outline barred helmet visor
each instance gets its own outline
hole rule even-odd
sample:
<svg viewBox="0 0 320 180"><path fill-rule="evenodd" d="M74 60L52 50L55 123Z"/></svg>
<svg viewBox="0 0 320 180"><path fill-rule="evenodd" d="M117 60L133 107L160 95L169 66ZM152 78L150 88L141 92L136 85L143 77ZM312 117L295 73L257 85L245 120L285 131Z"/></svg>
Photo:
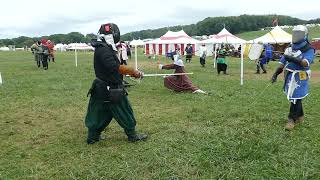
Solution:
<svg viewBox="0 0 320 180"><path fill-rule="evenodd" d="M305 38L305 32L303 31L293 31L292 36L292 43L297 43L303 41Z"/></svg>
<svg viewBox="0 0 320 180"><path fill-rule="evenodd" d="M107 23L109 24L105 24L101 25L100 29L99 30L99 34L102 34L107 35L112 34L114 41L114 43L118 43L120 40L120 31L117 25L113 23Z"/></svg>

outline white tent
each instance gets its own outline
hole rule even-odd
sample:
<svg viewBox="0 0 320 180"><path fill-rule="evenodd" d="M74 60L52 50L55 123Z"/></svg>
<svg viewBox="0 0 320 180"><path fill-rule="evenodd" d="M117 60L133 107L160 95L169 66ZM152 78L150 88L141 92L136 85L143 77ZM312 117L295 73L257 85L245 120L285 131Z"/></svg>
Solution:
<svg viewBox="0 0 320 180"><path fill-rule="evenodd" d="M221 44L242 44L246 43L246 41L230 33L227 29L223 28L218 34L213 36L212 38L202 41L200 42L204 43Z"/></svg>
<svg viewBox="0 0 320 180"><path fill-rule="evenodd" d="M244 46L242 45L246 43L246 41L230 33L227 29L223 28L218 34L213 36L212 38L202 41L200 42L207 44L240 44L241 46L241 59L240 76L240 84L243 85L243 79L244 75L243 74L244 70L243 55L244 50L243 49ZM214 53L216 57L216 48ZM216 63L217 62L214 62L214 68ZM212 48L213 50L213 47Z"/></svg>
<svg viewBox="0 0 320 180"><path fill-rule="evenodd" d="M147 55L152 54L165 55L169 52L173 50L178 46L180 46L182 54L183 56L184 52L184 48L185 48L187 44L191 44L193 47L194 52L198 47L197 47L199 43L201 42L195 39L194 39L188 35L182 30L181 31L173 32L174 31L169 31L159 38L156 39L151 41L146 42L146 45L145 50Z"/></svg>
<svg viewBox="0 0 320 180"><path fill-rule="evenodd" d="M74 49L81 50L92 50L93 52L94 48L92 46L84 43L72 43L68 45L67 50L76 50Z"/></svg>
<svg viewBox="0 0 320 180"><path fill-rule="evenodd" d="M133 46L141 46L145 45L145 42L140 39L136 40L134 40L130 42L130 45Z"/></svg>
<svg viewBox="0 0 320 180"><path fill-rule="evenodd" d="M11 50L7 47L0 47L0 51L8 51Z"/></svg>
<svg viewBox="0 0 320 180"><path fill-rule="evenodd" d="M53 49L56 51L66 51L66 50L68 46L69 45L58 43L60 44L56 44Z"/></svg>
<svg viewBox="0 0 320 180"><path fill-rule="evenodd" d="M272 44L276 44L281 43L279 44L286 43L291 43L292 37L292 35L283 30L281 27L277 26L271 30L271 31L264 35L255 39L249 41L249 43L256 43L261 42L265 44L268 43Z"/></svg>

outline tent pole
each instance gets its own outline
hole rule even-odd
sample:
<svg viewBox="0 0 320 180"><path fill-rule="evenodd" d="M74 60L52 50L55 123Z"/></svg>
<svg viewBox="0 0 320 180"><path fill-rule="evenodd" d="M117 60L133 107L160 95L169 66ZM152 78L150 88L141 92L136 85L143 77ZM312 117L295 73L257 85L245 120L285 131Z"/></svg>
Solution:
<svg viewBox="0 0 320 180"><path fill-rule="evenodd" d="M243 44L241 44L241 71L240 84L243 85L243 80L244 74L243 70L244 72L244 64L243 60L244 62L243 55Z"/></svg>
<svg viewBox="0 0 320 180"><path fill-rule="evenodd" d="M135 45L135 69L138 70L137 59L137 45Z"/></svg>

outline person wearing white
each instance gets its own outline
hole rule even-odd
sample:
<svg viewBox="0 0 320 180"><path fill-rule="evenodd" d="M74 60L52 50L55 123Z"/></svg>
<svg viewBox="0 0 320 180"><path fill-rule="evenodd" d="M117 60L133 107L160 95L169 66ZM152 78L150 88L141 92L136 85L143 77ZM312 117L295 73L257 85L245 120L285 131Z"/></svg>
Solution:
<svg viewBox="0 0 320 180"><path fill-rule="evenodd" d="M200 63L202 67L205 67L205 63L207 52L207 47L206 49L205 44L202 44L202 46L200 46L199 53L200 59Z"/></svg>
<svg viewBox="0 0 320 180"><path fill-rule="evenodd" d="M127 64L128 57L127 54L127 47L125 43L121 41L118 45L117 47L118 49L118 54L119 58L121 61L121 65L125 64L126 66Z"/></svg>

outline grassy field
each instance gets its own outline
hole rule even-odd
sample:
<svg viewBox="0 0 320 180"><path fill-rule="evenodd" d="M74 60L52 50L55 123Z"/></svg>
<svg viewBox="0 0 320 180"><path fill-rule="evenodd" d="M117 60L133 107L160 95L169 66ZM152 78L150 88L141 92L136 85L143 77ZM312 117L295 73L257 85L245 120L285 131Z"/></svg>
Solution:
<svg viewBox="0 0 320 180"><path fill-rule="evenodd" d="M239 37L246 40L251 40L259 37L264 35L270 31L271 30L264 30L262 31L251 31L238 34L236 35ZM309 36L310 40L313 38L320 38L320 27L318 26L316 27L314 27L308 28L309 32ZM283 29L286 31L291 34L292 33L292 29L291 28L289 29Z"/></svg>
<svg viewBox="0 0 320 180"><path fill-rule="evenodd" d="M107 140L89 146L85 142L87 132L83 123L88 101L86 94L94 77L92 63L93 53L79 53L79 65L75 67L73 53L56 53L56 63L50 63L48 71L36 68L31 53L25 52L0 52L0 70L4 83L0 88L0 179L237 179L320 179L320 138L319 134L320 124L320 110L319 74L320 64L317 59L312 67L314 74L311 84L310 96L304 100L305 122L291 132L285 132L284 126L289 108L289 104L281 89L283 81L281 74L277 83L269 87L261 94L267 85L277 63L272 61L268 66L268 74L255 75L255 64L251 61L245 61L245 78L244 85L240 87L240 59L229 59L229 75L217 75L212 66L212 59L208 58L206 68L201 68L196 57L191 64L186 64L187 72L195 72L190 77L194 84L207 91L212 92L210 96L187 93L174 93L163 87L163 81L161 77L144 78L141 83L129 89L129 97L137 119L137 131L149 134L150 138L147 142L128 143L122 129L114 120L104 133ZM139 66L147 73L168 73L172 71L159 72L155 63L141 56ZM161 58L161 63L170 62Z"/></svg>

